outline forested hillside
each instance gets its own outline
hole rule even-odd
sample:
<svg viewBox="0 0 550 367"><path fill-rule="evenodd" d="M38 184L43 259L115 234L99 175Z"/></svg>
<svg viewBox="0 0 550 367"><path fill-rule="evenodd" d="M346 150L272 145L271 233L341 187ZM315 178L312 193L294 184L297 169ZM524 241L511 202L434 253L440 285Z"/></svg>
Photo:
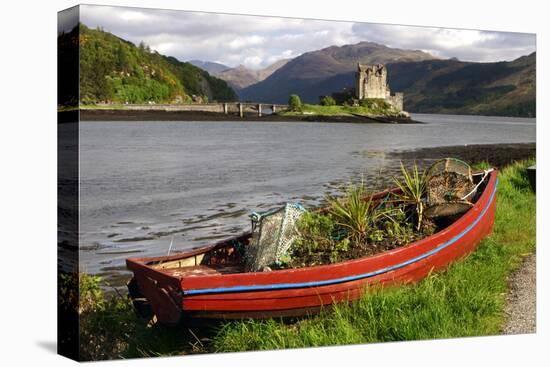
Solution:
<svg viewBox="0 0 550 367"><path fill-rule="evenodd" d="M79 36L80 56L80 101L84 104L92 104L100 102L131 103L142 103L153 102L158 103L191 102L194 95L196 100L209 101L233 101L238 99L235 93L226 82L210 75L205 71L189 63L181 62L174 58L162 55L142 43L138 46L131 43L100 29L91 29L81 23Z"/></svg>

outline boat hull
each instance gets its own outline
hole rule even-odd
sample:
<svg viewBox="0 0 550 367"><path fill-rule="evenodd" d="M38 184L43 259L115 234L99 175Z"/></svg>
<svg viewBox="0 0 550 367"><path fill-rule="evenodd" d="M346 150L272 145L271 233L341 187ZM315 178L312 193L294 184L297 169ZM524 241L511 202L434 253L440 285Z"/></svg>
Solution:
<svg viewBox="0 0 550 367"><path fill-rule="evenodd" d="M142 294L150 301L151 307L159 320L166 324L174 324L186 318L212 318L221 319L282 317L299 316L312 313L338 302L356 300L371 286L399 285L421 280L431 273L445 268L451 263L471 253L483 238L492 232L495 211L497 174L495 170L490 175L487 185L474 206L458 220L438 233L403 247L372 256L330 265L266 272L170 277L146 265L148 259L128 259L127 264L132 271Z"/></svg>

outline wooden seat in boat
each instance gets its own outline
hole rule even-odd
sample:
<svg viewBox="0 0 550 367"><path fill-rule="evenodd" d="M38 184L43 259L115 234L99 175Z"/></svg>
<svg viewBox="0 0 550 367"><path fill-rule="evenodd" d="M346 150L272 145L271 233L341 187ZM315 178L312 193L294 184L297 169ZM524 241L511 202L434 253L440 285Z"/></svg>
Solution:
<svg viewBox="0 0 550 367"><path fill-rule="evenodd" d="M243 272L243 265L198 265L196 266L190 266L174 268L169 268L161 269L162 272L176 277L201 276L208 275L213 275L230 274Z"/></svg>

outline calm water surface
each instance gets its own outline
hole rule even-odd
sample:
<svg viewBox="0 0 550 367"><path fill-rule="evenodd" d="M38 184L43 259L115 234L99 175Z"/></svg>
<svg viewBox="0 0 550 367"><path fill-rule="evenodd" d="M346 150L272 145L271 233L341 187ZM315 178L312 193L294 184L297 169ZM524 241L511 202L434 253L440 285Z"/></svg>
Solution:
<svg viewBox="0 0 550 367"><path fill-rule="evenodd" d="M239 122L82 122L80 132L81 196L81 239L80 260L83 271L101 274L113 284L118 284L126 275L124 261L127 257L165 255L173 238L172 252L203 245L250 229L248 215L251 211L268 209L288 201L299 201L306 205L317 205L324 196L349 179L363 174L372 179L380 173L394 172L399 163L387 154L391 151L448 145L535 142L535 119L437 115L413 115L415 119L426 123L414 125L325 123Z"/></svg>

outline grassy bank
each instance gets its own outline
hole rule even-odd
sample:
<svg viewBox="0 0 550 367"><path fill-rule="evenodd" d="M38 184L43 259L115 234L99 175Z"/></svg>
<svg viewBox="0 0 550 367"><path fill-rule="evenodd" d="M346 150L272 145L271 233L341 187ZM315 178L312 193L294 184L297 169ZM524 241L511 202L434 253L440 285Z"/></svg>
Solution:
<svg viewBox="0 0 550 367"><path fill-rule="evenodd" d="M286 111L277 113L282 116L298 116L307 115L330 116L353 116L357 115L366 116L399 116L399 111L395 110L386 104L379 104L374 103L362 106L358 106L336 105L326 106L314 104L303 104L300 111Z"/></svg>
<svg viewBox="0 0 550 367"><path fill-rule="evenodd" d="M210 330L173 329L151 324L135 317L125 294L106 300L93 279L84 276L86 286L80 292L81 338L81 357L87 359L101 359L194 353L257 350L379 342L499 334L505 320L504 309L508 275L520 265L523 256L535 251L535 196L530 190L524 169L533 161L524 161L505 168L500 173L494 234L482 242L475 253L451 266L444 272L432 275L418 284L383 290L372 288L359 301L349 304L342 304L317 316L292 323L282 323L278 320L228 322Z"/></svg>

